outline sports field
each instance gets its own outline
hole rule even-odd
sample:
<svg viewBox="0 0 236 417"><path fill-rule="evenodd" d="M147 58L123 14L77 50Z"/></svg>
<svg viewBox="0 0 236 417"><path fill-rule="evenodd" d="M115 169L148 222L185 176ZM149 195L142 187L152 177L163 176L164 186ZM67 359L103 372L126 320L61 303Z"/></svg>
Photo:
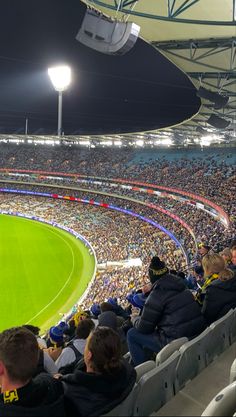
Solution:
<svg viewBox="0 0 236 417"><path fill-rule="evenodd" d="M0 294L1 298L0 307L0 330L28 323L39 326L43 331L60 320L60 313L68 312L85 290L93 274L95 265L94 257L90 255L87 249L82 242L63 230L28 219L0 214Z"/></svg>

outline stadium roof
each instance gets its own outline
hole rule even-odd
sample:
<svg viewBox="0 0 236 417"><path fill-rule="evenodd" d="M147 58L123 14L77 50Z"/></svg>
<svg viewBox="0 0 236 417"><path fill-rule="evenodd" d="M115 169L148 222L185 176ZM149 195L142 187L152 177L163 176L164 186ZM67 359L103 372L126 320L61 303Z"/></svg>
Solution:
<svg viewBox="0 0 236 417"><path fill-rule="evenodd" d="M100 11L104 14L120 20L127 20L137 23L141 28L140 36L142 37L188 75L197 89L201 87L230 98L223 108L214 108L214 102L202 98L202 104L200 110L192 119L171 128L157 131L148 131L135 134L138 139L141 135L145 141L152 135L163 136L168 135L178 144L199 142L204 135L217 142L235 143L236 137L236 0L230 0L136 0L83 0L87 5ZM121 140L130 136L122 135ZM222 124L229 125L222 129Z"/></svg>

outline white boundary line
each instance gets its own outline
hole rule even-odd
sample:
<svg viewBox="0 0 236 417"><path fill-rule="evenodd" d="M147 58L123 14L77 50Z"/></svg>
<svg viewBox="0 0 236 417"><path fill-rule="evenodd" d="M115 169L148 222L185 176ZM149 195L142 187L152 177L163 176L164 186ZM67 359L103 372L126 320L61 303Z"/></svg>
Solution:
<svg viewBox="0 0 236 417"><path fill-rule="evenodd" d="M55 301L65 288L71 279L72 275L74 271L75 264L75 260L74 253L70 244L61 236L54 231L49 228L49 231L64 241L69 248L72 254L72 268L70 274L68 278L62 287L53 299L42 309L32 318L28 321L27 322L26 324L28 324L34 320L36 318L43 312ZM37 226L42 227L40 228L44 227L39 223L36 222ZM53 227L52 225L51 227Z"/></svg>
<svg viewBox="0 0 236 417"><path fill-rule="evenodd" d="M77 233L74 235L65 228L63 226L52 224L41 218L36 218L35 216L31 216L25 215L21 213L12 212L4 210L0 210L0 214L11 215L9 216L19 217L28 220L34 221L37 226L42 227L40 222L48 226L55 227L59 229L63 230L73 236L77 235L86 248L85 242L92 251L94 257L95 263L94 272L86 290L77 302L77 305L87 295L88 291L91 287L95 279L97 262L96 255L94 249L88 241L81 235ZM31 322L50 306L61 293L64 289L68 283L71 278L72 272L73 274L75 260L73 251L71 247L67 241L61 236L54 231L49 228L50 231L58 236L63 240L64 240L69 247L72 253L73 264L71 272L69 277L63 286L57 294L45 307L26 323L27 325ZM71 312L70 310L65 316L70 316Z"/></svg>

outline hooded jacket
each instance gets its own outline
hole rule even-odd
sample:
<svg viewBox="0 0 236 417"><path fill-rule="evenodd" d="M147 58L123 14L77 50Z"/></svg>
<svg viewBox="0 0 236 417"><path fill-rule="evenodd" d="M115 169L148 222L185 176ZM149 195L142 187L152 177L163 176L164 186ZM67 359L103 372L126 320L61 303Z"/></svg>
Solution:
<svg viewBox="0 0 236 417"><path fill-rule="evenodd" d="M95 416L102 415L111 410L126 398L131 391L136 381L136 372L132 366L127 361L123 360L121 368L112 374L100 374L88 373L81 371L77 371L72 374L69 374L62 377L66 402L66 407L67 415L86 416Z"/></svg>
<svg viewBox="0 0 236 417"><path fill-rule="evenodd" d="M0 416L30 416L57 417L55 416L63 417L67 414L65 414L64 402L63 387L61 382L53 378L48 374L40 374L23 387L16 390L17 400L8 403L4 402L4 395L0 394Z"/></svg>
<svg viewBox="0 0 236 417"><path fill-rule="evenodd" d="M206 327L204 318L201 313L201 308L195 300L190 290L187 289L182 278L167 273L163 275L156 281L144 306L141 316L134 324L138 331L145 334L150 334L157 330L161 343L165 344L172 340L182 337L186 337L191 338L201 333Z"/></svg>
<svg viewBox="0 0 236 417"><path fill-rule="evenodd" d="M222 317L232 308L236 308L236 272L233 278L226 281L222 281L218 279L214 281L207 287L204 301L202 309L202 312L207 321L208 325Z"/></svg>

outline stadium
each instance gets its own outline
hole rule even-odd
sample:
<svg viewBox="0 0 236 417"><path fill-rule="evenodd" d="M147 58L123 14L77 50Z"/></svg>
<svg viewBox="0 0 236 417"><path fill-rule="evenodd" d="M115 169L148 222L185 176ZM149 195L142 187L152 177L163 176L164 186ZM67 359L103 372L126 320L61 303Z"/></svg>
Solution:
<svg viewBox="0 0 236 417"><path fill-rule="evenodd" d="M145 46L138 37L144 39L158 56L159 73L155 81L142 80L132 72L132 77L139 83L139 100L135 101L136 88L127 90L127 101L120 106L107 85L104 97L96 98L99 90L94 89L89 117L79 119L73 108L77 102L69 102L70 67L49 68L48 75L53 86L52 95L58 94L57 114L52 116L48 95L42 105L43 88L39 87L38 110L21 111L28 101L17 103L17 75L22 78L20 59L14 57L15 82L7 85L16 95L11 102L12 110L8 109L10 98L3 93L0 103L0 253L2 302L0 309L0 415L82 416L89 415L147 416L189 415L236 415L236 210L235 203L236 181L236 110L235 106L236 34L236 5L234 0L219 1L202 0L162 0L158 5L151 1L86 0L78 6L81 14L80 28L75 38L65 40L66 49L80 46L82 55L88 49L97 65L129 65L126 55L135 62L136 53L143 54ZM117 76L110 72L109 76L117 94L132 83L128 75ZM72 27L75 4L70 10L61 2L61 19L70 14ZM143 87L155 90L155 113L148 103L153 97L145 95ZM85 93L89 95L88 79L83 86ZM77 70L75 66L73 85L75 89ZM33 89L37 75L32 71ZM50 31L44 41L50 45ZM99 61L99 53L107 56ZM27 87L32 82L27 75ZM100 100L100 112L95 100ZM99 76L91 71L91 78Z"/></svg>

